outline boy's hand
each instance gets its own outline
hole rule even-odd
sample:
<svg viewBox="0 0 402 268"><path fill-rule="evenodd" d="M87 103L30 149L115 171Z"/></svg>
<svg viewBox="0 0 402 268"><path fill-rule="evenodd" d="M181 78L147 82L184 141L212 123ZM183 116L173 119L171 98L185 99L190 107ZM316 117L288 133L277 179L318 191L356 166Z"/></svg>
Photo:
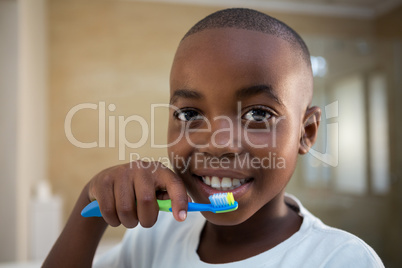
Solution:
<svg viewBox="0 0 402 268"><path fill-rule="evenodd" d="M100 210L105 221L112 226L118 226L121 224L128 228L133 228L139 223L144 227L151 227L155 224L159 212L159 208L157 202L157 193L164 191L163 199L172 199L172 211L174 216L177 221L184 221L187 214L187 208L188 198L185 187L181 179L172 171L158 162L147 162L137 161L131 163L115 166L104 170L95 176L88 184L88 198L92 201L96 199L99 204Z"/></svg>

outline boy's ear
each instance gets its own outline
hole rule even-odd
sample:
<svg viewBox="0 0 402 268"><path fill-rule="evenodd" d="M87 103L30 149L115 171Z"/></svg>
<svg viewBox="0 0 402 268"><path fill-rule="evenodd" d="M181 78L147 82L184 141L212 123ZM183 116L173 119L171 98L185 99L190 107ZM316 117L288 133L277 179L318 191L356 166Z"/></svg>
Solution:
<svg viewBox="0 0 402 268"><path fill-rule="evenodd" d="M309 107L306 111L304 119L303 126L301 130L301 133L299 149L299 154L306 154L309 150L314 144L316 140L318 131L319 124L321 119L321 110L319 107L313 106L314 107Z"/></svg>

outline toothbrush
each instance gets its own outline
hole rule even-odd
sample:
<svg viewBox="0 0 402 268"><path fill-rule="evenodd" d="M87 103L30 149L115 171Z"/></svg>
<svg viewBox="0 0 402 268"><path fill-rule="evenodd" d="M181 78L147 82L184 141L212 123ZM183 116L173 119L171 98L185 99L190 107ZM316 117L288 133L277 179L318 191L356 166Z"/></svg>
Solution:
<svg viewBox="0 0 402 268"><path fill-rule="evenodd" d="M235 202L232 192L226 193L219 193L209 196L210 204L204 204L188 202L188 211L208 211L216 213L222 213L234 211L238 208L238 204L236 200ZM99 207L98 203L95 199L82 210L81 215L84 217L102 217ZM159 206L159 211L172 212L171 200L156 200Z"/></svg>

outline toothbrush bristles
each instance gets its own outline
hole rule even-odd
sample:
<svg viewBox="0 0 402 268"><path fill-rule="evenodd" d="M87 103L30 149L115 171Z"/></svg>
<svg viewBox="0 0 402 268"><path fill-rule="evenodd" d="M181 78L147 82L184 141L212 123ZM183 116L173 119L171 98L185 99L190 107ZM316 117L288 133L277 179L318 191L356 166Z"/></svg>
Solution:
<svg viewBox="0 0 402 268"><path fill-rule="evenodd" d="M209 198L210 201L213 206L216 207L230 206L234 204L234 198L232 192L227 192L229 193L219 193L211 195Z"/></svg>

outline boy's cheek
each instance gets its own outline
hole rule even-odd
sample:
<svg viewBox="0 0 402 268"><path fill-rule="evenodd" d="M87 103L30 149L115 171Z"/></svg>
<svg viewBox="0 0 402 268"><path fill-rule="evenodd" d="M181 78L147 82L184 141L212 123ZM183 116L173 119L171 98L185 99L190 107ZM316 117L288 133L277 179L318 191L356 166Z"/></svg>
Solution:
<svg viewBox="0 0 402 268"><path fill-rule="evenodd" d="M251 129L245 130L243 135L242 140L243 147L247 150L253 150L258 149L274 151L284 147L288 146L291 141L288 136L285 128L279 128L274 131L265 129L264 130L260 129Z"/></svg>
<svg viewBox="0 0 402 268"><path fill-rule="evenodd" d="M260 132L248 132L245 136L243 140L243 151L247 153L247 152L258 158L265 159L269 156L284 161L288 162L289 161L293 162L297 158L299 145L298 136L290 132L285 128L278 128L276 132L270 132L266 133Z"/></svg>
<svg viewBox="0 0 402 268"><path fill-rule="evenodd" d="M180 142L183 137L183 134L180 128L177 127L175 123L173 123L169 122L169 126L167 136L168 145L168 149L174 148Z"/></svg>
<svg viewBox="0 0 402 268"><path fill-rule="evenodd" d="M272 122L266 127L261 129L245 128L244 131L243 139L246 143L248 145L255 148L278 148L296 145L299 141L299 130L295 120L292 120L288 117L280 117Z"/></svg>

